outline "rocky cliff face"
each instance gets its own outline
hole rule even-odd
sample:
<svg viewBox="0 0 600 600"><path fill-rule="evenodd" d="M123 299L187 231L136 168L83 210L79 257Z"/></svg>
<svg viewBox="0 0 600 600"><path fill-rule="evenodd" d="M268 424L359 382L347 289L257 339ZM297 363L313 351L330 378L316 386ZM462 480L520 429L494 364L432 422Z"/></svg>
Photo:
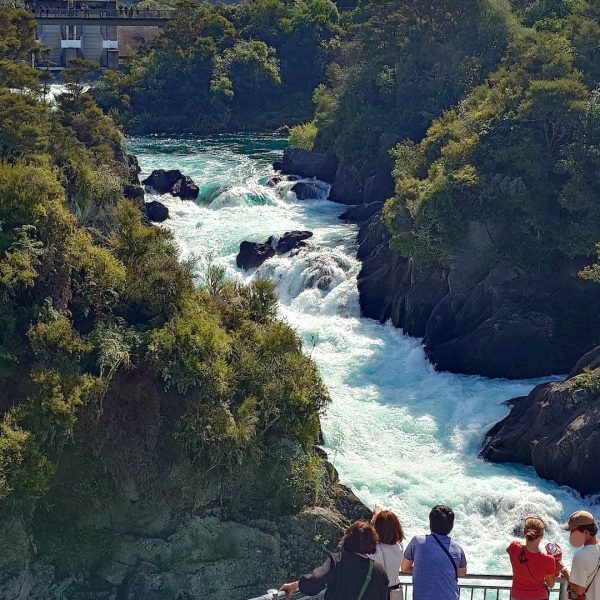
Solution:
<svg viewBox="0 0 600 600"><path fill-rule="evenodd" d="M314 567L334 548L348 522L371 515L354 494L339 484L335 469L311 455L318 466L307 480L304 473L307 457L296 441L282 439L269 442L265 455L248 461L228 475L218 475L176 453L164 424L166 403L173 414L173 399L146 373L135 373L124 376L107 399L91 440L70 448L61 462L47 502L27 522L20 518L4 518L0 524L0 598L15 600L192 600L241 600L264 594L267 590Z"/></svg>
<svg viewBox="0 0 600 600"><path fill-rule="evenodd" d="M547 383L538 386L526 397L517 398L510 401L511 413L490 430L481 453L483 458L496 462L516 462L533 466L540 476L574 488L583 494L600 492L600 469L598 465L598 449L600 442L600 346L584 356L564 381Z"/></svg>
<svg viewBox="0 0 600 600"><path fill-rule="evenodd" d="M600 308L600 289L593 284L581 280L577 274L581 265L568 264L556 265L552 273L531 274L509 263L482 260L492 244L484 224L471 222L462 255L449 267L434 265L420 266L390 249L388 232L377 214L362 226L359 235L359 258L364 262L358 280L362 312L365 316L383 321L389 319L409 335L422 337L428 355L434 364L442 370L495 377L522 378L567 372L581 354L591 349L600 334L599 325L588 317Z"/></svg>

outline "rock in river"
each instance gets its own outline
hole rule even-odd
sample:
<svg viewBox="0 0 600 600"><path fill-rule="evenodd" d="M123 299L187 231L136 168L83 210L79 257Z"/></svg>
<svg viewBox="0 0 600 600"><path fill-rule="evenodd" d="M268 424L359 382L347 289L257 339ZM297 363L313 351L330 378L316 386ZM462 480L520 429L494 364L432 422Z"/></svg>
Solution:
<svg viewBox="0 0 600 600"><path fill-rule="evenodd" d="M170 170L158 169L151 172L151 175L142 181L142 184L159 194L171 193L174 196L178 196L185 200L192 200L197 198L199 194L199 190L191 178L182 174L180 170Z"/></svg>
<svg viewBox="0 0 600 600"><path fill-rule="evenodd" d="M240 249L236 259L236 263L238 267L247 270L259 267L261 265L269 258L275 256L276 252L274 247L268 243L262 243L243 241L240 245Z"/></svg>
<svg viewBox="0 0 600 600"><path fill-rule="evenodd" d="M145 203L145 209L147 217L150 221L159 223L163 222L169 218L169 212L167 207L163 204L157 201L153 201Z"/></svg>
<svg viewBox="0 0 600 600"><path fill-rule="evenodd" d="M238 267L247 270L259 267L268 259L276 255L284 254L305 245L305 240L313 236L313 233L309 231L293 231L284 233L279 239L272 236L264 243L252 242L245 241L240 244L240 249L236 259L236 263Z"/></svg>
<svg viewBox="0 0 600 600"><path fill-rule="evenodd" d="M574 488L584 495L600 492L600 468L598 464L598 449L600 445L600 346L584 355L565 381L546 383L538 386L527 396L514 399L508 403L512 406L510 414L489 431L481 455L485 459L495 462L515 462L533 466L540 476Z"/></svg>

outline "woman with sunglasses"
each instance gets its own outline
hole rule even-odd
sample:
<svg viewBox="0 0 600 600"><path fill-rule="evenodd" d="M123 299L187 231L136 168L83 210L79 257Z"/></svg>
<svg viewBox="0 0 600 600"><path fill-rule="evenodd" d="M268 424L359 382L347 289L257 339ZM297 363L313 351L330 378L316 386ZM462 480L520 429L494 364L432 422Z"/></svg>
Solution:
<svg viewBox="0 0 600 600"><path fill-rule="evenodd" d="M511 594L511 600L547 600L549 596L549 588L553 588L555 581L556 563L554 557L548 554L539 547L546 529L542 520L536 517L530 517L525 520L524 527L525 544L519 541L513 541L506 549L510 559L513 575Z"/></svg>

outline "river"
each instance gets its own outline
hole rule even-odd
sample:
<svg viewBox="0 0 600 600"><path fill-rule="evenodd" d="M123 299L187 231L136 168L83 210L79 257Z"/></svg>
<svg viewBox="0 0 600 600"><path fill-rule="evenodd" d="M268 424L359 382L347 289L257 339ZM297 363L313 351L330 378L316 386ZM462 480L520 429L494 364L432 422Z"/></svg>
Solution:
<svg viewBox="0 0 600 600"><path fill-rule="evenodd" d="M227 267L227 277L247 279L256 274L241 272L234 263L241 240L262 241L290 230L307 229L315 233L306 249L269 260L257 272L277 282L281 316L296 329L317 364L333 400L322 420L326 449L342 480L369 506L376 504L396 510L408 536L427 530L429 508L439 502L451 505L456 513L454 536L465 548L471 572L506 573L511 571L504 549L526 516L539 515L549 527L548 539L556 540L569 555L567 538L558 526L575 509L590 505L591 500L582 501L571 489L540 479L530 467L488 464L477 457L485 430L508 413L504 400L528 393L537 382L496 380L436 372L427 360L419 340L405 336L401 331L360 317L356 279L360 266L355 257L356 228L337 219L345 207L323 200L298 201L286 181L272 188L266 184L274 174L270 163L280 158L286 142L268 137L217 137L198 139L130 138L128 150L137 155L144 174L156 168L178 168L200 186L200 197L194 204L164 195L159 199L170 209L171 219L164 224L173 231L183 257L213 255L215 261ZM322 184L323 199L328 187Z"/></svg>

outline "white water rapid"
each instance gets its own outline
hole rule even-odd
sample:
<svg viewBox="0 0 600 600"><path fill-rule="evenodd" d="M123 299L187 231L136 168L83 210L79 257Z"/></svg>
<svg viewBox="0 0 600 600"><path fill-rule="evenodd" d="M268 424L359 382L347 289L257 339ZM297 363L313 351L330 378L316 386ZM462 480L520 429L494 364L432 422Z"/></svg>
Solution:
<svg viewBox="0 0 600 600"><path fill-rule="evenodd" d="M466 550L470 572L510 573L510 567L504 549L525 516L538 515L549 525L548 539L557 541L569 555L567 538L557 526L575 509L590 505L571 490L538 478L532 469L511 465L492 465L477 458L484 432L509 411L502 401L528 393L536 382L495 380L436 372L426 359L419 340L406 337L399 330L360 317L356 281L359 265L355 257L356 228L337 220L344 207L324 200L298 201L285 182L271 188L266 184L274 174L270 162L280 159L285 143L276 139L242 137L216 137L205 139L136 138L129 141L130 151L137 155L144 174L156 168L177 168L194 179L201 189L197 203L162 196L158 199L169 207L171 219L164 224L174 232L183 257L213 253L215 260L226 267L228 276L246 279L255 275L241 272L234 262L241 241L262 241L290 230L313 230L314 236L304 250L269 260L258 270L278 283L281 316L297 330L318 365L333 401L322 420L326 448L342 479L367 505L377 504L397 511L408 536L426 531L429 508L440 501L454 507L457 522L453 534Z"/></svg>

